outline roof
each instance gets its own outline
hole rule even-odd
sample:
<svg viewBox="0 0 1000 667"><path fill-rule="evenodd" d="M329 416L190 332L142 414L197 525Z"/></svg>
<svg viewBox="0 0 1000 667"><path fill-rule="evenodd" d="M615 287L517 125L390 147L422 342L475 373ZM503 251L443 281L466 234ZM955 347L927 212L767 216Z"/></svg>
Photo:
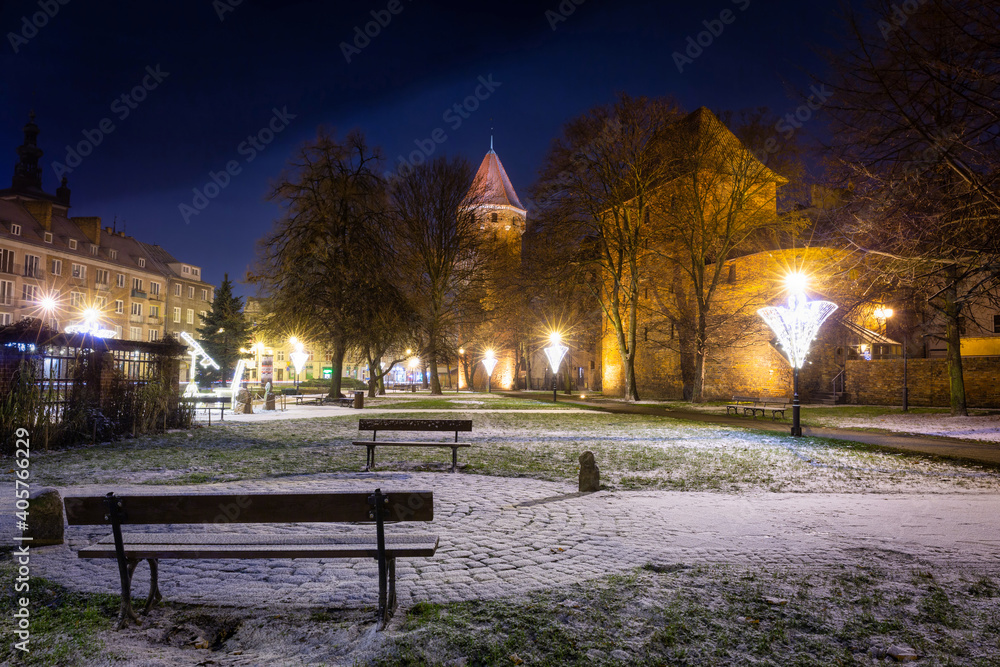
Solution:
<svg viewBox="0 0 1000 667"><path fill-rule="evenodd" d="M476 196L472 193L478 193L479 201L474 203L478 206L507 206L519 209L524 213L525 209L521 203L496 152L491 148L484 158L476 174L470 193L470 197Z"/></svg>
<svg viewBox="0 0 1000 667"><path fill-rule="evenodd" d="M789 181L763 164L752 151L748 149L714 113L703 105L678 122L679 128L689 127L699 138L706 148L717 148L743 151L754 159L762 167L761 176L766 180L776 182L779 186Z"/></svg>

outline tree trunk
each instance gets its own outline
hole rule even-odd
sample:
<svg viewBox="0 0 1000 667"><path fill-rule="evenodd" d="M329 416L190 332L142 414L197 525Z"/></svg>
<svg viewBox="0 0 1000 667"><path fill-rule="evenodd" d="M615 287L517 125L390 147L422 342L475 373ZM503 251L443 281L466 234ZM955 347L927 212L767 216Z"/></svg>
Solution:
<svg viewBox="0 0 1000 667"><path fill-rule="evenodd" d="M694 380L692 395L692 402L699 403L704 401L705 360L707 348L705 338L707 327L706 319L704 315L699 315L695 339Z"/></svg>
<svg viewBox="0 0 1000 667"><path fill-rule="evenodd" d="M429 373L425 373L425 388L429 382L431 395L442 395L442 390L438 370L438 361L436 345L432 344L428 352L428 359Z"/></svg>
<svg viewBox="0 0 1000 667"><path fill-rule="evenodd" d="M342 398L343 396L341 389L342 385L342 378L343 360L346 353L346 346L343 340L338 338L334 340L331 358L331 382L328 396L331 398Z"/></svg>
<svg viewBox="0 0 1000 667"><path fill-rule="evenodd" d="M961 333L959 320L962 306L957 302L957 284L955 280L955 270L951 269L947 278L952 281L944 293L945 299L944 313L946 318L947 354L946 359L948 368L950 391L951 415L956 416L968 416L967 409L960 342Z"/></svg>

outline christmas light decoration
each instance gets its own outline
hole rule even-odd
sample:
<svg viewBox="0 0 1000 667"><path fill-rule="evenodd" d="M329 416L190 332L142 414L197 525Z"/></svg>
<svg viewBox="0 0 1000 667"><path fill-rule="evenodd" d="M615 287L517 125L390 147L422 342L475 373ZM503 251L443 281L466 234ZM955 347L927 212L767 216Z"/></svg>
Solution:
<svg viewBox="0 0 1000 667"><path fill-rule="evenodd" d="M492 349L488 349L485 353L482 362L487 374L487 387L488 393L491 393L491 379L493 371L498 361Z"/></svg>
<svg viewBox="0 0 1000 667"><path fill-rule="evenodd" d="M569 348L561 343L561 335L554 331L550 336L550 346L543 349L549 361L553 376L553 401L556 402L557 398L557 378L558 370L562 360L569 349Z"/></svg>

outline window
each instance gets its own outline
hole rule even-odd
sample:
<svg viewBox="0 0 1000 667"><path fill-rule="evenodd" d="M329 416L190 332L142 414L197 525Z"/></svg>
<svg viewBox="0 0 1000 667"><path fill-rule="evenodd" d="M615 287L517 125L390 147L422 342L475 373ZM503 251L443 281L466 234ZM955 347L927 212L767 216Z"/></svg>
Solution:
<svg viewBox="0 0 1000 667"><path fill-rule="evenodd" d="M180 297L181 295L182 286L179 284L174 284L174 288L173 292L174 296Z"/></svg>
<svg viewBox="0 0 1000 667"><path fill-rule="evenodd" d="M109 282L109 271L101 269L97 269L95 273L95 283L98 285L107 286Z"/></svg>
<svg viewBox="0 0 1000 667"><path fill-rule="evenodd" d="M188 289L188 298L193 299L195 295L195 289L193 286L189 286Z"/></svg>
<svg viewBox="0 0 1000 667"><path fill-rule="evenodd" d="M131 314L135 316L140 316L141 318L142 312L142 304L138 302L133 302L131 305Z"/></svg>
<svg viewBox="0 0 1000 667"><path fill-rule="evenodd" d="M186 320L187 324L194 324L194 310L192 309L187 309L186 314Z"/></svg>
<svg viewBox="0 0 1000 667"><path fill-rule="evenodd" d="M102 296L96 297L95 302L95 306L99 311L104 311L107 305L107 298Z"/></svg>
<svg viewBox="0 0 1000 667"><path fill-rule="evenodd" d="M12 324L12 315L9 313L0 313L0 325L8 325Z"/></svg>
<svg viewBox="0 0 1000 667"><path fill-rule="evenodd" d="M59 325L58 320L54 318L50 318L44 323L51 329L57 331L59 330Z"/></svg>
<svg viewBox="0 0 1000 667"><path fill-rule="evenodd" d="M123 300L115 300L115 314L124 314L124 304Z"/></svg>
<svg viewBox="0 0 1000 667"><path fill-rule="evenodd" d="M182 272L183 274L187 274L190 273L190 268L187 266L183 266L182 268Z"/></svg>
<svg viewBox="0 0 1000 667"><path fill-rule="evenodd" d="M69 239L68 244L69 249L72 250L76 250L77 248L77 240L73 239Z"/></svg>
<svg viewBox="0 0 1000 667"><path fill-rule="evenodd" d="M1000 315L993 315L993 333L1000 333Z"/></svg>
<svg viewBox="0 0 1000 667"><path fill-rule="evenodd" d="M57 259L53 259L51 265L51 271L52 275L57 276L61 276L62 270L62 260Z"/></svg>
<svg viewBox="0 0 1000 667"><path fill-rule="evenodd" d="M158 318L160 314L158 305L151 305L149 309L149 316L152 318Z"/></svg>
<svg viewBox="0 0 1000 667"><path fill-rule="evenodd" d="M123 329L121 325L115 325L114 328L115 334L115 338L120 339L122 338Z"/></svg>
<svg viewBox="0 0 1000 667"><path fill-rule="evenodd" d="M90 247L90 251L91 255L96 256L99 254L99 246L95 244L91 244Z"/></svg>
<svg viewBox="0 0 1000 667"><path fill-rule="evenodd" d="M208 299L208 290L206 289L201 289L201 300L203 301L207 301Z"/></svg>
<svg viewBox="0 0 1000 667"><path fill-rule="evenodd" d="M146 264L146 262L144 258L137 258L137 263L140 268L144 268Z"/></svg>
<svg viewBox="0 0 1000 667"><path fill-rule="evenodd" d="M142 334L141 327L130 327L130 333L129 338L132 340L141 340Z"/></svg>
<svg viewBox="0 0 1000 667"><path fill-rule="evenodd" d="M143 280L139 278L133 278L132 285L132 289L136 291L143 291Z"/></svg>
<svg viewBox="0 0 1000 667"><path fill-rule="evenodd" d="M72 291L70 295L70 303L71 307L79 308L83 307L85 295L81 292Z"/></svg>
<svg viewBox="0 0 1000 667"><path fill-rule="evenodd" d="M0 249L0 271L7 273L14 273L14 253L12 250L4 249Z"/></svg>
<svg viewBox="0 0 1000 667"><path fill-rule="evenodd" d="M21 226L18 224L11 224L11 234L16 236L20 236L21 234Z"/></svg>
<svg viewBox="0 0 1000 667"><path fill-rule="evenodd" d="M45 243L47 243L51 244L53 241L53 236L51 232L44 232L43 239Z"/></svg>
<svg viewBox="0 0 1000 667"><path fill-rule="evenodd" d="M199 311L199 315L202 321L203 324L205 322L204 321L207 317L207 312L203 310Z"/></svg>
<svg viewBox="0 0 1000 667"><path fill-rule="evenodd" d="M126 278L125 274L117 273L116 286L119 288L124 288L126 283Z"/></svg>
<svg viewBox="0 0 1000 667"><path fill-rule="evenodd" d="M115 260L117 259L117 254L118 256L117 250L113 249L109 249L108 251L109 257L110 259Z"/></svg>
<svg viewBox="0 0 1000 667"><path fill-rule="evenodd" d="M148 333L148 340L151 342L156 341L158 338L158 330L154 329L150 329Z"/></svg>
<svg viewBox="0 0 1000 667"><path fill-rule="evenodd" d="M9 306L13 305L14 283L11 281L0 281L0 305Z"/></svg>
<svg viewBox="0 0 1000 667"><path fill-rule="evenodd" d="M71 274L73 278L82 280L86 278L86 266L84 265L73 263L71 269Z"/></svg>
<svg viewBox="0 0 1000 667"><path fill-rule="evenodd" d="M177 323L181 323L181 309L178 307L173 307L173 322Z"/></svg>
<svg viewBox="0 0 1000 667"><path fill-rule="evenodd" d="M39 278L41 277L39 268L40 260L39 256L29 255L25 255L24 270L24 277L32 277Z"/></svg>
<svg viewBox="0 0 1000 667"><path fill-rule="evenodd" d="M195 267L192 267L192 275L197 279L200 275L200 269Z"/></svg>
<svg viewBox="0 0 1000 667"><path fill-rule="evenodd" d="M155 295L159 295L160 291L160 284L156 282L151 282L150 285L150 290L151 294Z"/></svg>
<svg viewBox="0 0 1000 667"><path fill-rule="evenodd" d="M22 300L26 302L34 302L38 300L38 296L39 292L38 287L33 285L22 285Z"/></svg>
<svg viewBox="0 0 1000 667"><path fill-rule="evenodd" d="M277 360L280 361L284 361L284 351L282 350L278 350L277 353Z"/></svg>

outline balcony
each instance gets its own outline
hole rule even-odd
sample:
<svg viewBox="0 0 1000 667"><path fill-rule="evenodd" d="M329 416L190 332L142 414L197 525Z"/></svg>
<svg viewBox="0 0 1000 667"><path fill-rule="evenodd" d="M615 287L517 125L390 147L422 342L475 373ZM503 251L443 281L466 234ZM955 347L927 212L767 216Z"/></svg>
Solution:
<svg viewBox="0 0 1000 667"><path fill-rule="evenodd" d="M164 302L164 298L162 294L160 293L151 293L148 298L152 301Z"/></svg>
<svg viewBox="0 0 1000 667"><path fill-rule="evenodd" d="M139 315L129 315L129 324L143 324L144 320L143 316Z"/></svg>
<svg viewBox="0 0 1000 667"><path fill-rule="evenodd" d="M13 306L13 299L12 295L0 295L0 306Z"/></svg>
<svg viewBox="0 0 1000 667"><path fill-rule="evenodd" d="M161 317L157 316L149 316L147 319L147 324L150 325L160 326L163 321Z"/></svg>
<svg viewBox="0 0 1000 667"><path fill-rule="evenodd" d="M34 268L28 267L23 273L23 277L27 278L36 279L45 279L45 271L40 268Z"/></svg>
<svg viewBox="0 0 1000 667"><path fill-rule="evenodd" d="M95 289L101 291L109 291L111 286L107 283L95 283Z"/></svg>
<svg viewBox="0 0 1000 667"><path fill-rule="evenodd" d="M5 265L0 266L0 273L15 275L19 275L22 269L21 265L10 263Z"/></svg>
<svg viewBox="0 0 1000 667"><path fill-rule="evenodd" d="M148 298L147 292L133 288L131 291L131 298Z"/></svg>

